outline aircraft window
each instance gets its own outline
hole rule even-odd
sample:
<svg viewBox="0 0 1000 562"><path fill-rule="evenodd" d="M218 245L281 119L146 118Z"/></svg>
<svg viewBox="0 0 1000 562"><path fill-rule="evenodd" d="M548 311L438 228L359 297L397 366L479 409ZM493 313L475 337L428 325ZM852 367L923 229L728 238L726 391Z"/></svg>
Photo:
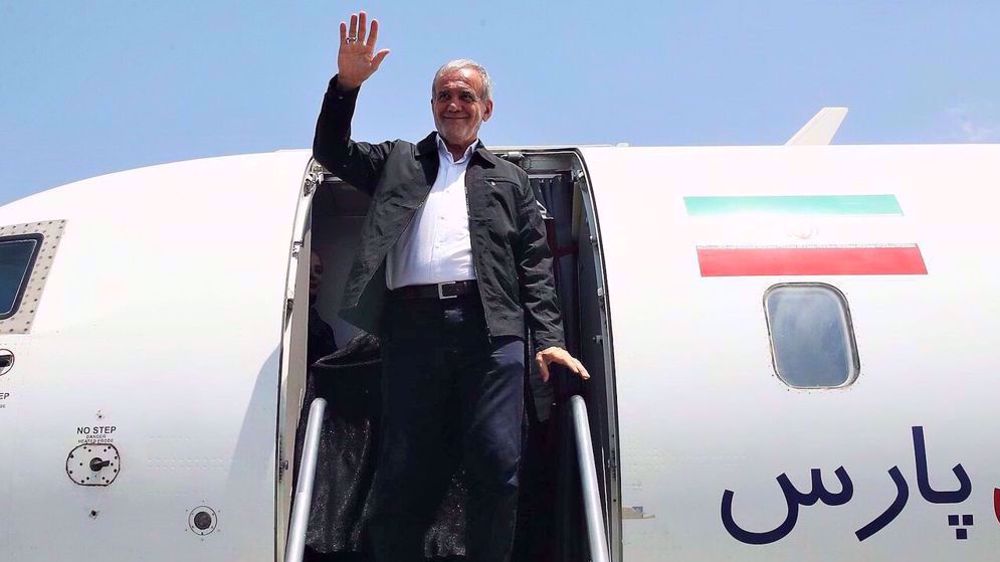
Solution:
<svg viewBox="0 0 1000 562"><path fill-rule="evenodd" d="M16 312L28 280L37 251L41 244L42 236L38 234L12 236L0 238L0 319L10 318Z"/></svg>
<svg viewBox="0 0 1000 562"><path fill-rule="evenodd" d="M816 283L794 283L771 286L764 295L764 303L775 370L780 379L790 386L798 388L831 388L845 386L857 378L859 363L846 297L832 285Z"/></svg>

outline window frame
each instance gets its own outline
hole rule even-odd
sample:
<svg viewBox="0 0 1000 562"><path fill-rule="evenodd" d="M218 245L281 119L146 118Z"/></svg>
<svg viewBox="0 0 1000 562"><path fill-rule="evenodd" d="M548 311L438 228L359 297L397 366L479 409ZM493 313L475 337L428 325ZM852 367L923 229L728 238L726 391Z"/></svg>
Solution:
<svg viewBox="0 0 1000 562"><path fill-rule="evenodd" d="M860 354L858 349L851 311L846 295L837 287L829 283L821 282L782 282L770 286L764 292L762 302L768 336L768 344L771 356L771 363L774 374L782 383L788 387L800 390L835 390L849 387L857 381L861 374ZM852 370L845 381L839 385L803 386L794 384L785 378L778 367L778 356L771 321L772 316L768 304L769 298L773 292L788 288L809 288L825 290L834 296L840 305L847 337L848 350L850 354L849 366Z"/></svg>
<svg viewBox="0 0 1000 562"><path fill-rule="evenodd" d="M20 309L24 295L30 282L38 256L43 246L45 237L40 233L30 233L28 234L20 234L5 236L0 236L0 245L8 243L30 240L35 242L15 295L10 310L6 312L0 311L0 320L5 320L11 318L17 314Z"/></svg>

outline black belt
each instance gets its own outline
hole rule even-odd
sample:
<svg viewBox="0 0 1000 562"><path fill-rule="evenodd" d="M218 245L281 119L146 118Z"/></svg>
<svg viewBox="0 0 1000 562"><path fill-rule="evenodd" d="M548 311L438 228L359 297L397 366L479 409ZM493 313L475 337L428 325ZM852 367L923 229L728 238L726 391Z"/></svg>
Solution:
<svg viewBox="0 0 1000 562"><path fill-rule="evenodd" d="M437 284L404 286L391 291L391 297L409 300L414 299L438 299L440 300L458 298L460 296L472 295L478 293L477 281L473 280L450 282Z"/></svg>

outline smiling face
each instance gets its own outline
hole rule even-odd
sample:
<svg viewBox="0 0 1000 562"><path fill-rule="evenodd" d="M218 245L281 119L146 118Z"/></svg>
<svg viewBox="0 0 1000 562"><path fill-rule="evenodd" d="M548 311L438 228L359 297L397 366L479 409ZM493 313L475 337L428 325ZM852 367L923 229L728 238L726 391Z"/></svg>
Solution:
<svg viewBox="0 0 1000 562"><path fill-rule="evenodd" d="M435 83L433 96L431 102L436 127L439 134L448 146L463 150L476 141L481 124L489 119L492 113L493 105L492 100L485 99L483 78L475 68L461 68L446 72L439 77Z"/></svg>

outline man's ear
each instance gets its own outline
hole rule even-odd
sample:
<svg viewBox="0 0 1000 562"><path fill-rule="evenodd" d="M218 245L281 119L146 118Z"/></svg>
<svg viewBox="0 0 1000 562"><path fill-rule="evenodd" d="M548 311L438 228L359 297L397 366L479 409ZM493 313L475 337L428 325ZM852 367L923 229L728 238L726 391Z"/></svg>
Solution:
<svg viewBox="0 0 1000 562"><path fill-rule="evenodd" d="M483 117L483 122L487 122L492 115L493 111L493 99L485 101L485 106L486 106Z"/></svg>

